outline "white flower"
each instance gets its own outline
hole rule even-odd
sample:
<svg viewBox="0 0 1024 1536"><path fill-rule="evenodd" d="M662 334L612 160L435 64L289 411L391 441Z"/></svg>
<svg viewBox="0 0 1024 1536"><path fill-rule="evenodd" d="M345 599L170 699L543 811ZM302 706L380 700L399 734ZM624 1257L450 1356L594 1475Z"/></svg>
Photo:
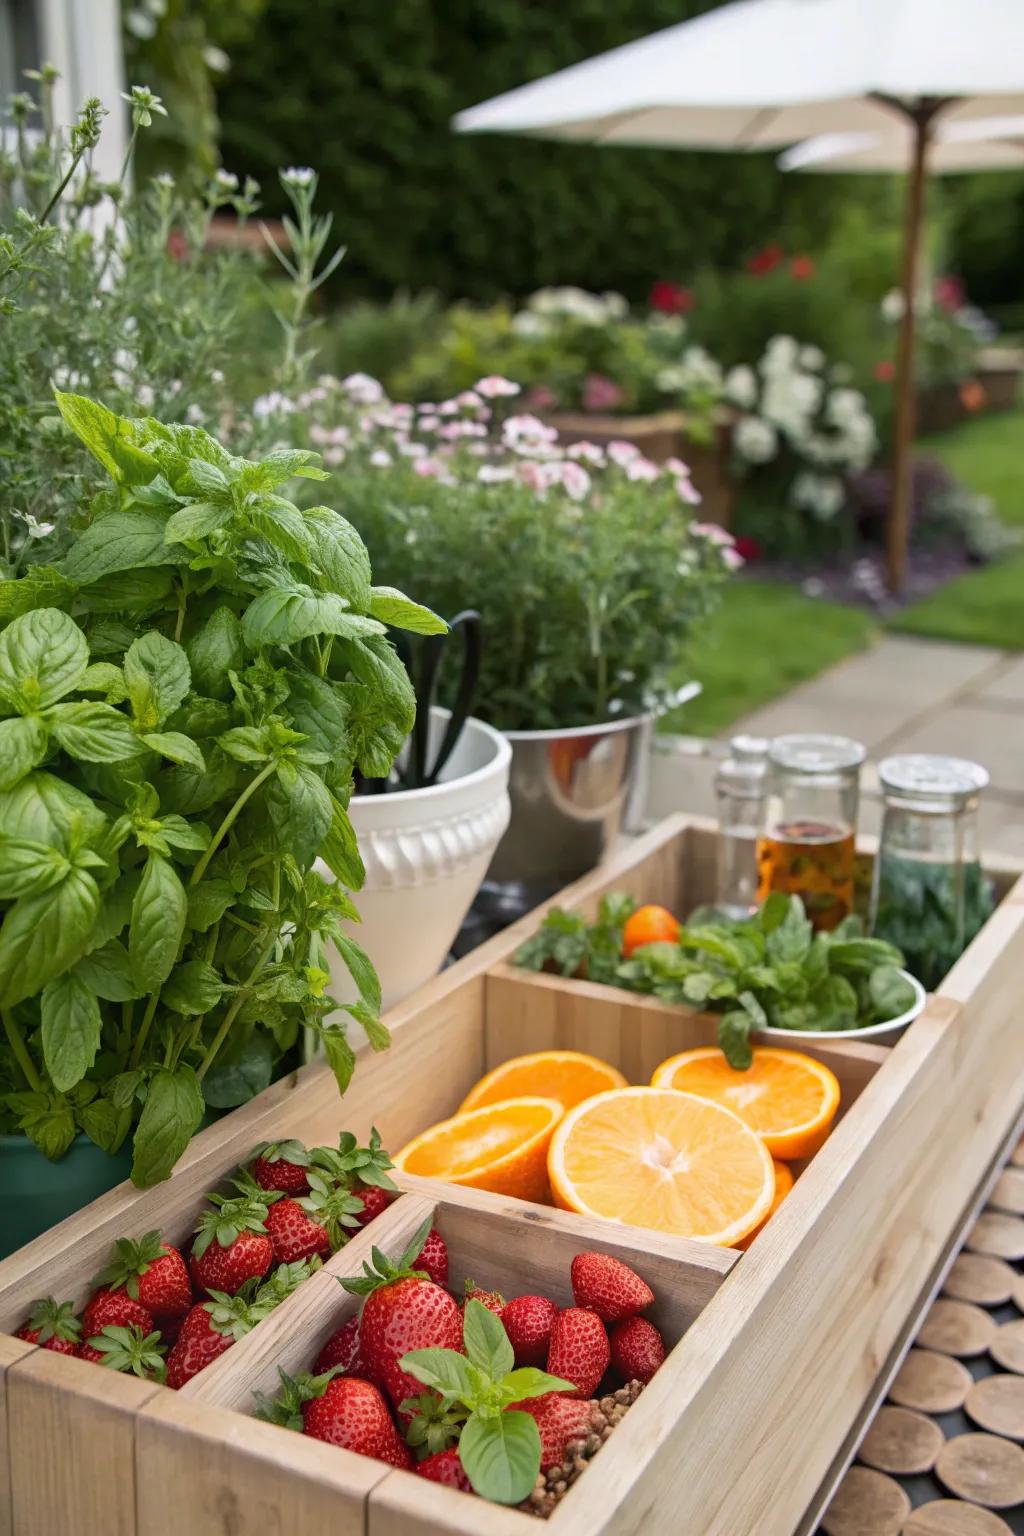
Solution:
<svg viewBox="0 0 1024 1536"><path fill-rule="evenodd" d="M502 435L505 443L518 451L533 452L548 448L557 441L558 434L556 429L547 425L533 415L522 415L507 418L503 424Z"/></svg>
<svg viewBox="0 0 1024 1536"><path fill-rule="evenodd" d="M515 471L512 467L492 464L483 464L477 471L476 479L482 483L499 483L514 479Z"/></svg>
<svg viewBox="0 0 1024 1536"><path fill-rule="evenodd" d="M422 431L431 432L437 431L441 425L441 419L435 414L428 414L420 417L417 423L417 429Z"/></svg>
<svg viewBox="0 0 1024 1536"><path fill-rule="evenodd" d="M415 441L404 441L398 443L399 453L408 458L415 460L423 460L429 455L429 449L426 444Z"/></svg>
<svg viewBox="0 0 1024 1536"><path fill-rule="evenodd" d="M344 460L346 456L345 449L339 446L333 445L324 449L323 456L324 463L330 467L338 467Z"/></svg>
<svg viewBox="0 0 1024 1536"><path fill-rule="evenodd" d="M813 345L806 345L800 349L798 361L801 367L805 369L814 370L824 368L826 361L825 353L818 347Z"/></svg>
<svg viewBox="0 0 1024 1536"><path fill-rule="evenodd" d="M323 446L331 442L331 430L317 423L310 425L309 433L311 441L319 446Z"/></svg>
<svg viewBox="0 0 1024 1536"><path fill-rule="evenodd" d="M297 189L304 189L313 185L316 179L316 172L311 167L288 167L280 172L280 179L284 185Z"/></svg>
<svg viewBox="0 0 1024 1536"><path fill-rule="evenodd" d="M616 317L614 302L610 310L605 296L593 294L574 286L544 288L532 295L528 302L528 311L536 316L569 318L586 325L601 326ZM618 302L621 296L611 295L613 301Z"/></svg>
<svg viewBox="0 0 1024 1536"><path fill-rule="evenodd" d="M724 391L728 400L741 409L748 410L753 408L757 399L758 387L756 375L753 369L746 365L737 365L730 370L724 379Z"/></svg>
<svg viewBox="0 0 1024 1536"><path fill-rule="evenodd" d="M664 393L681 393L685 387L686 381L686 372L680 364L666 365L655 374L655 383L658 390Z"/></svg>
<svg viewBox="0 0 1024 1536"><path fill-rule="evenodd" d="M201 425L205 418L205 412L198 404L193 402L187 407L185 415L186 422L192 425Z"/></svg>
<svg viewBox="0 0 1024 1536"><path fill-rule="evenodd" d="M586 441L581 441L569 445L566 450L566 454L570 459L587 462L597 466L605 464L605 452L599 445Z"/></svg>
<svg viewBox="0 0 1024 1536"><path fill-rule="evenodd" d="M342 386L353 402L360 405L371 405L380 402L384 397L383 387L377 380L364 373L355 373L342 380Z"/></svg>
<svg viewBox="0 0 1024 1536"><path fill-rule="evenodd" d="M238 189L239 183L239 179L237 175L220 168L215 172L214 179L215 183L219 189L228 192L232 192Z"/></svg>
<svg viewBox="0 0 1024 1536"><path fill-rule="evenodd" d="M544 316L529 309L525 309L517 312L512 321L512 329L518 335L527 339L540 337L546 335L550 327L548 322Z"/></svg>
<svg viewBox="0 0 1024 1536"><path fill-rule="evenodd" d="M770 340L759 365L762 373L767 376L775 373L792 371L797 365L800 347L796 340L790 336L781 333Z"/></svg>
<svg viewBox="0 0 1024 1536"><path fill-rule="evenodd" d="M591 486L591 478L582 465L574 461L564 461L558 466L561 484L571 498L578 502L583 500L589 493Z"/></svg>
<svg viewBox="0 0 1024 1536"><path fill-rule="evenodd" d="M30 539L39 539L47 536L54 531L56 525L51 522L39 522L31 512L22 512L18 514L26 525L27 535Z"/></svg>
<svg viewBox="0 0 1024 1536"><path fill-rule="evenodd" d="M136 389L136 398L138 405L147 410L152 408L155 398L154 390L148 383L140 383ZM188 408L193 411L199 408L193 405Z"/></svg>
<svg viewBox="0 0 1024 1536"><path fill-rule="evenodd" d="M155 175L152 179L152 184L162 190L173 190L175 186L174 176L167 172L162 172Z"/></svg>
<svg viewBox="0 0 1024 1536"><path fill-rule="evenodd" d="M210 377L211 381L216 384L220 384L224 382L224 373L219 369L215 368L211 370Z"/></svg>
<svg viewBox="0 0 1024 1536"><path fill-rule="evenodd" d="M747 462L753 464L761 464L769 462L774 459L778 451L778 438L776 430L770 422L755 416L744 416L737 422L733 434L733 444L738 455Z"/></svg>
<svg viewBox="0 0 1024 1536"><path fill-rule="evenodd" d="M762 394L760 409L761 415L789 435L798 437L808 430L809 418L819 409L824 391L823 381L815 374L780 371L767 374Z"/></svg>
<svg viewBox="0 0 1024 1536"><path fill-rule="evenodd" d="M880 307L881 313L885 321L891 324L899 322L903 317L906 307L904 294L898 289L892 289L882 299Z"/></svg>
<svg viewBox="0 0 1024 1536"><path fill-rule="evenodd" d="M384 468L389 467L393 462L390 454L383 449L376 449L371 453L369 461L373 467Z"/></svg>
<svg viewBox="0 0 1024 1536"><path fill-rule="evenodd" d="M623 295L615 291L605 291L601 296L607 317L611 319L623 319L628 315L629 307L627 300Z"/></svg>
<svg viewBox="0 0 1024 1536"><path fill-rule="evenodd" d="M628 465L631 461L640 457L640 449L634 444L624 440L614 440L607 445L607 456L610 461L621 467Z"/></svg>
<svg viewBox="0 0 1024 1536"><path fill-rule="evenodd" d="M682 501L686 504L692 506L700 505L702 498L701 494L688 477L678 477L675 482L676 491Z"/></svg>
<svg viewBox="0 0 1024 1536"><path fill-rule="evenodd" d="M641 456L630 460L625 467L626 478L631 481L643 481L650 482L658 479L660 475L660 469L655 463Z"/></svg>
<svg viewBox="0 0 1024 1536"><path fill-rule="evenodd" d="M500 375L489 375L477 381L474 388L478 395L487 399L514 397L520 393L520 385Z"/></svg>
<svg viewBox="0 0 1024 1536"><path fill-rule="evenodd" d="M795 505L810 512L820 521L830 521L841 511L845 503L845 495L842 481L834 477L820 475L810 471L805 471L796 477L790 492L791 499Z"/></svg>
<svg viewBox="0 0 1024 1536"><path fill-rule="evenodd" d="M295 403L279 391L272 391L266 394L259 396L254 400L252 410L254 417L262 419L276 415L286 415L295 411Z"/></svg>

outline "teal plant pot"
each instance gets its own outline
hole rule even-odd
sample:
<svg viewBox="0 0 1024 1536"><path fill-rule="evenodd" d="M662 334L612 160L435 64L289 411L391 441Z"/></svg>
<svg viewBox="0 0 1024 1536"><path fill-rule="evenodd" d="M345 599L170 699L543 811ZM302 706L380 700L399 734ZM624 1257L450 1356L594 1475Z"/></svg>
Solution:
<svg viewBox="0 0 1024 1536"><path fill-rule="evenodd" d="M0 1223L0 1260L128 1178L132 1161L131 1138L112 1157L83 1135L77 1136L63 1158L50 1162L25 1135L4 1135L0 1137L0 1187L3 1191L3 1219Z"/></svg>

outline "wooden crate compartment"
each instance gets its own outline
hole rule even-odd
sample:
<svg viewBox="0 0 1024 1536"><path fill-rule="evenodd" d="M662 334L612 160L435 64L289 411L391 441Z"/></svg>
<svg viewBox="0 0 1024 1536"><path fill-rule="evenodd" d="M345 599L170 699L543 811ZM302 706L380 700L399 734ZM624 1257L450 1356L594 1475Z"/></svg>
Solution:
<svg viewBox="0 0 1024 1536"><path fill-rule="evenodd" d="M359 1274L370 1232L333 1257L324 1272L280 1306L266 1323L176 1394L160 1389L142 1408L137 1420L138 1530L141 1536L169 1536L171 1529L187 1529L190 1536L264 1536L265 1532L296 1528L296 1515L331 1514L331 1529L388 1536L421 1515L424 1498L437 1507L438 1530L537 1532L537 1522L521 1513L483 1504L400 1471L252 1419L253 1393L276 1391L279 1366L291 1374L310 1367L324 1342L360 1305L338 1285L335 1276ZM418 1192L405 1195L372 1226L374 1243L395 1258L428 1216L439 1229L449 1249L451 1291L460 1296L466 1277L511 1295L541 1291L562 1305L572 1305L569 1264L582 1247L598 1247L631 1263L651 1285L657 1299L648 1314L673 1347L723 1283L735 1257L717 1249L594 1222L583 1225L557 1211L535 1208L536 1219L527 1218L519 1202L417 1180ZM169 1507L179 1525L167 1524Z"/></svg>

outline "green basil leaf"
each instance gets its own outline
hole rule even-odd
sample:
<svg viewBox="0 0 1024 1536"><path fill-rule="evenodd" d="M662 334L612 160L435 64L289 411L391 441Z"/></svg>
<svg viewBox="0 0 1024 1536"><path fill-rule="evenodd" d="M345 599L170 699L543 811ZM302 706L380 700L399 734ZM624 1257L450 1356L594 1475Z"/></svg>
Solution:
<svg viewBox="0 0 1024 1536"><path fill-rule="evenodd" d="M332 818L330 827L321 847L320 854L337 880L350 890L357 891L361 888L365 879L365 868L359 851L357 838L346 811L336 797L332 797Z"/></svg>
<svg viewBox="0 0 1024 1536"><path fill-rule="evenodd" d="M306 526L304 517L295 506L279 498L269 498L266 505L250 509L250 519L254 528L289 560L308 566L314 562L317 548L314 534Z"/></svg>
<svg viewBox="0 0 1024 1536"><path fill-rule="evenodd" d="M83 675L79 685L80 692L104 692L108 704L122 703L128 696L122 668L111 663L100 662L91 664Z"/></svg>
<svg viewBox="0 0 1024 1536"><path fill-rule="evenodd" d="M512 1410L488 1418L472 1415L463 1428L459 1443L460 1460L475 1492L482 1497L499 1504L515 1505L527 1498L535 1485L540 1466L541 1446L538 1426L532 1415Z"/></svg>
<svg viewBox="0 0 1024 1536"><path fill-rule="evenodd" d="M191 456L188 463L188 470L192 479L202 490L215 496L224 496L228 489L228 480L223 470L215 463L204 457Z"/></svg>
<svg viewBox="0 0 1024 1536"><path fill-rule="evenodd" d="M171 814L161 819L160 831L165 840L173 847L184 850L203 851L209 846L211 834L208 827L201 823L190 824L182 816Z"/></svg>
<svg viewBox="0 0 1024 1536"><path fill-rule="evenodd" d="M335 1025L322 1028L320 1035L328 1062L335 1077L340 1092L343 1096L350 1084L355 1065L355 1055L348 1041L343 1027Z"/></svg>
<svg viewBox="0 0 1024 1536"><path fill-rule="evenodd" d="M752 1021L750 1015L744 1010L735 1010L722 1015L718 1023L718 1043L730 1066L737 1070L748 1070L752 1062L753 1054L750 1039Z"/></svg>
<svg viewBox="0 0 1024 1536"><path fill-rule="evenodd" d="M0 825L11 835L47 843L67 853L74 844L99 838L107 819L90 798L79 789L44 771L36 771L20 782L12 791L0 792Z"/></svg>
<svg viewBox="0 0 1024 1536"><path fill-rule="evenodd" d="M299 762L286 765L291 771L286 775L279 771L267 787L266 802L280 845L291 852L302 869L309 868L316 858L332 824L332 799L323 781L313 768Z"/></svg>
<svg viewBox="0 0 1024 1536"><path fill-rule="evenodd" d="M68 1150L76 1132L74 1113L70 1103L61 1095L51 1095L44 1093L11 1094L7 1100L18 1115L18 1126L48 1159L56 1161Z"/></svg>
<svg viewBox="0 0 1024 1536"><path fill-rule="evenodd" d="M378 1052L388 1048L391 1043L390 1031L380 1020L379 1011L370 1008L362 1002L342 1004L343 1009L363 1028L371 1049Z"/></svg>
<svg viewBox="0 0 1024 1536"><path fill-rule="evenodd" d="M171 863L158 853L150 852L132 907L128 949L135 980L141 991L152 991L164 983L176 961L184 930L187 905L186 892Z"/></svg>
<svg viewBox="0 0 1024 1536"><path fill-rule="evenodd" d="M168 1177L200 1124L204 1111L204 1100L194 1070L187 1066L178 1066L175 1070L160 1069L150 1081L146 1100L133 1141L134 1155L131 1177L137 1187L148 1187Z"/></svg>
<svg viewBox="0 0 1024 1536"><path fill-rule="evenodd" d="M217 738L217 745L231 757L237 761L256 764L267 762L271 754L265 732L260 728L245 726L232 729Z"/></svg>
<svg viewBox="0 0 1024 1536"><path fill-rule="evenodd" d="M311 673L300 673L290 679L288 705L294 727L305 735L311 748L327 753L333 763L345 755L346 726L348 705L336 685Z"/></svg>
<svg viewBox="0 0 1024 1536"><path fill-rule="evenodd" d="M74 869L59 886L35 896L24 897L9 908L0 927L0 1007L10 1007L35 994L72 965L83 953L100 908L100 895L95 881L87 871Z"/></svg>
<svg viewBox="0 0 1024 1536"><path fill-rule="evenodd" d="M197 501L186 505L171 515L166 525L165 537L168 542L182 542L199 541L227 524L235 513L230 503L213 504L209 502Z"/></svg>
<svg viewBox="0 0 1024 1536"><path fill-rule="evenodd" d="M72 974L83 981L101 999L112 1002L128 1001L140 995L134 981L128 954L124 947L115 937L83 956L77 963Z"/></svg>
<svg viewBox="0 0 1024 1536"><path fill-rule="evenodd" d="M189 929L205 933L222 917L224 913L237 900L237 894L229 881L221 877L213 877L205 880L188 890L187 921Z"/></svg>
<svg viewBox="0 0 1024 1536"><path fill-rule="evenodd" d="M163 986L161 994L161 1004L180 1014L195 1016L204 1014L214 1008L220 1000L225 990L225 984L215 969L206 960L188 960L174 967Z"/></svg>
<svg viewBox="0 0 1024 1536"><path fill-rule="evenodd" d="M370 604L371 576L370 560L364 542L354 527L339 513L328 507L315 507L306 510L306 524L312 529L316 543L316 565L322 573L324 585L348 601L355 612L366 612Z"/></svg>
<svg viewBox="0 0 1024 1536"><path fill-rule="evenodd" d="M487 1385L482 1372L465 1356L452 1349L438 1347L415 1350L403 1355L398 1362L401 1369L425 1385L434 1389L452 1401L459 1401L471 1408L480 1400Z"/></svg>
<svg viewBox="0 0 1024 1536"><path fill-rule="evenodd" d="M147 747L173 762L193 768L197 773L206 773L206 763L200 750L191 739L179 732L148 732L140 738Z"/></svg>
<svg viewBox="0 0 1024 1536"><path fill-rule="evenodd" d="M204 1078L203 1091L207 1104L216 1108L233 1108L247 1102L269 1086L273 1073L274 1057L272 1043L265 1033L257 1033L221 1053Z"/></svg>
<svg viewBox="0 0 1024 1536"><path fill-rule="evenodd" d="M364 641L346 642L341 647L342 657L358 682L342 685L342 690L350 707L349 726L353 755L361 771L368 777L386 778L413 725L416 711L415 694L403 664L388 641L376 637Z"/></svg>
<svg viewBox="0 0 1024 1536"><path fill-rule="evenodd" d="M145 567L138 569L129 569L108 575L99 583L82 588L75 603L89 614L150 615L161 606L172 587L172 571L167 567ZM114 646L107 645L104 640L98 643L97 630L90 633L90 644L93 654L120 652L136 638L131 631L122 637L121 643Z"/></svg>
<svg viewBox="0 0 1024 1536"><path fill-rule="evenodd" d="M377 621L350 612L344 599L333 593L315 593L311 587L296 584L276 586L259 594L249 605L242 618L242 633L246 644L254 649L270 645L290 645L311 636L329 634L351 639L384 634L384 626Z"/></svg>
<svg viewBox="0 0 1024 1536"><path fill-rule="evenodd" d="M140 746L127 717L113 706L96 701L55 705L47 717L52 734L63 749L75 758L94 763L113 763L127 760L139 754Z"/></svg>
<svg viewBox="0 0 1024 1536"><path fill-rule="evenodd" d="M493 1379L500 1379L513 1370L514 1353L501 1320L478 1300L467 1300L464 1307L463 1338L466 1354L470 1362Z"/></svg>
<svg viewBox="0 0 1024 1536"><path fill-rule="evenodd" d="M0 790L12 790L25 779L46 755L49 744L46 727L38 716L12 718L0 722Z"/></svg>
<svg viewBox="0 0 1024 1536"><path fill-rule="evenodd" d="M916 1000L916 990L898 967L884 965L877 968L870 974L868 984L871 1003L880 1021L896 1018L913 1007Z"/></svg>
<svg viewBox="0 0 1024 1536"><path fill-rule="evenodd" d="M379 1012L381 1001L381 990L380 983L372 962L360 945L348 935L340 931L336 931L333 936L333 941L359 991L361 1000L375 1012Z"/></svg>
<svg viewBox="0 0 1024 1536"><path fill-rule="evenodd" d="M124 660L124 673L134 718L140 730L154 731L177 709L191 688L191 677L188 659L182 646L155 631L149 631L130 646Z"/></svg>
<svg viewBox="0 0 1024 1536"><path fill-rule="evenodd" d="M510 1403L516 1403L544 1395L550 1392L576 1392L574 1385L566 1380L534 1367L527 1367L508 1371L504 1376L501 1383L503 1392Z"/></svg>
<svg viewBox="0 0 1024 1536"><path fill-rule="evenodd" d="M0 835L0 890L7 901L38 894L59 884L71 870L68 860L59 850L46 843Z"/></svg>
<svg viewBox="0 0 1024 1536"><path fill-rule="evenodd" d="M134 440L134 423L117 416L99 403L80 396L54 391L56 403L66 423L115 481L131 484L144 484L155 476L159 467L155 460L138 447Z"/></svg>
<svg viewBox="0 0 1024 1536"><path fill-rule="evenodd" d="M9 620L35 609L68 606L75 593L74 586L53 566L37 566L29 569L24 576L18 579L0 579L0 620Z"/></svg>
<svg viewBox="0 0 1024 1536"><path fill-rule="evenodd" d="M200 693L214 699L225 699L231 694L230 671L241 671L245 655L240 621L230 609L222 606L216 609L204 626L191 639L187 648L194 688Z"/></svg>
<svg viewBox="0 0 1024 1536"><path fill-rule="evenodd" d="M118 511L110 513L93 523L76 538L63 562L63 574L70 580L86 587L116 572L180 563L188 554L181 546L169 546L164 543L164 520L150 513Z"/></svg>
<svg viewBox="0 0 1024 1536"><path fill-rule="evenodd" d="M0 635L0 691L10 695L21 713L29 713L47 708L79 685L88 667L89 653L85 635L71 617L57 608L40 608L14 619Z"/></svg>
<svg viewBox="0 0 1024 1536"><path fill-rule="evenodd" d="M107 1097L99 1097L76 1111L76 1119L82 1130L94 1144L109 1155L116 1153L123 1144L131 1127L131 1113L127 1107L119 1108Z"/></svg>
<svg viewBox="0 0 1024 1536"><path fill-rule="evenodd" d="M447 622L429 609L414 602L395 588L382 586L371 588L369 611L371 616L390 626L425 635L444 634L448 631Z"/></svg>
<svg viewBox="0 0 1024 1536"><path fill-rule="evenodd" d="M45 986L41 998L41 1035L44 1060L51 1079L58 1091L65 1092L80 1082L92 1066L100 1044L101 1018L97 998L89 986L73 973L66 973Z"/></svg>

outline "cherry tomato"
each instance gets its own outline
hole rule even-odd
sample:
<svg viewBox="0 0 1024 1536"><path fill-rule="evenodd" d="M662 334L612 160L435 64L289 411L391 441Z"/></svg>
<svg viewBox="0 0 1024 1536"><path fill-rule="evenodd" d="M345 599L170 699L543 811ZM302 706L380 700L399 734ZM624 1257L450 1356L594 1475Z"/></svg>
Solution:
<svg viewBox="0 0 1024 1536"><path fill-rule="evenodd" d="M634 912L623 927L623 955L628 958L636 949L655 942L676 942L680 929L680 924L673 914L663 907L656 905L646 905Z"/></svg>

